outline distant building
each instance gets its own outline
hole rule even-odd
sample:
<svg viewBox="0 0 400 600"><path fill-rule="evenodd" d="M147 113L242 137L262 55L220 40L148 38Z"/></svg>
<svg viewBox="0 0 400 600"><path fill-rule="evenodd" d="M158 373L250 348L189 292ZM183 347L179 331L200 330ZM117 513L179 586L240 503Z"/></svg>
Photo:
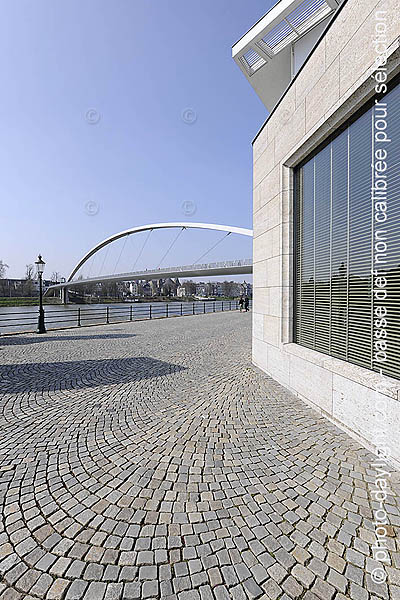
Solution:
<svg viewBox="0 0 400 600"><path fill-rule="evenodd" d="M207 295L207 284L201 282L197 284L196 285L196 296L206 297Z"/></svg>
<svg viewBox="0 0 400 600"><path fill-rule="evenodd" d="M214 295L218 297L221 297L222 295L222 285L220 282L216 282L214 285Z"/></svg>
<svg viewBox="0 0 400 600"><path fill-rule="evenodd" d="M146 281L142 284L141 285L141 292L142 296L147 297L151 297L152 295L152 289L150 283Z"/></svg>
<svg viewBox="0 0 400 600"><path fill-rule="evenodd" d="M134 296L139 296L139 282L137 281L133 281L129 283L129 290L131 295Z"/></svg>
<svg viewBox="0 0 400 600"><path fill-rule="evenodd" d="M214 297L229 296L236 297L242 294L252 296L252 284L246 284L244 288L242 283L234 282L201 282L185 281L181 283L178 279L167 278L148 281L141 281L137 280L125 284L124 294L136 297L156 297L161 296L182 298L195 296L206 297Z"/></svg>
<svg viewBox="0 0 400 600"><path fill-rule="evenodd" d="M149 282L152 293L152 296L155 296L160 295L161 291L162 284L160 284L160 281L162 280L152 280Z"/></svg>
<svg viewBox="0 0 400 600"><path fill-rule="evenodd" d="M172 297L176 296L178 286L177 285L171 278L167 278L164 282L161 289L161 292L163 296L167 296Z"/></svg>
<svg viewBox="0 0 400 600"><path fill-rule="evenodd" d="M39 296L39 281L36 279L21 279L5 278L0 280L0 296L7 297L24 297ZM50 286L54 284L55 282L48 280L43 280L43 289L46 290Z"/></svg>

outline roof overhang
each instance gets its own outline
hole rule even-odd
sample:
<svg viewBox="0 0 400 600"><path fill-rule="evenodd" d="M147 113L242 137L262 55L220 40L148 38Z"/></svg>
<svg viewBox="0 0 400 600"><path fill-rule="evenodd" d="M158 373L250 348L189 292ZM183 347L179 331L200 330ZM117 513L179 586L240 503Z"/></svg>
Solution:
<svg viewBox="0 0 400 600"><path fill-rule="evenodd" d="M232 48L232 56L269 111L271 111L290 82L294 74L292 53L296 43L302 38L308 35L317 27L327 23L340 4L342 0L280 0L272 9L249 30Z"/></svg>

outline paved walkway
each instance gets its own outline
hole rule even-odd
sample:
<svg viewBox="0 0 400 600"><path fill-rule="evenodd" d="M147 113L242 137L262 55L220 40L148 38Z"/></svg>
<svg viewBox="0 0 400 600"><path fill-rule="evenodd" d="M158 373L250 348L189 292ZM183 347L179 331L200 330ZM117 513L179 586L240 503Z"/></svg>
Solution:
<svg viewBox="0 0 400 600"><path fill-rule="evenodd" d="M75 600L133 599L224 600L304 598L308 600L400 598L400 555L395 536L399 531L399 498L392 496L385 505L392 522L387 542L392 560L386 583L374 583L370 574L381 565L370 558L374 536L369 488L374 480L370 453L250 365L250 314L226 313L71 330L43 335L23 335L0 340L0 504L3 512L0 527L0 600L60 599Z"/></svg>

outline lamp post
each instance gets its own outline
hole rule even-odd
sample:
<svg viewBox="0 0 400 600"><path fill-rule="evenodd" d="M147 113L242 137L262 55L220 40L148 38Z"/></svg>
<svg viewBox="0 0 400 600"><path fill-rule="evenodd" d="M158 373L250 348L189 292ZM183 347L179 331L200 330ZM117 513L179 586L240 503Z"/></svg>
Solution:
<svg viewBox="0 0 400 600"><path fill-rule="evenodd" d="M39 313L37 333L41 334L46 333L45 324L45 316L43 306L42 278L43 273L44 269L45 263L42 259L42 257L39 253L38 260L34 263L36 264L38 279L39 277Z"/></svg>

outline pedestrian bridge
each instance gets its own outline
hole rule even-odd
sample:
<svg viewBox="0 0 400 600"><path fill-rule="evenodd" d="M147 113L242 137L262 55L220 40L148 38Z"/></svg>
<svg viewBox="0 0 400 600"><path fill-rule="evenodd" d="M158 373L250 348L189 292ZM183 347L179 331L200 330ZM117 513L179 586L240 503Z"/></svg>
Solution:
<svg viewBox="0 0 400 600"><path fill-rule="evenodd" d="M120 232L109 237L96 245L81 258L72 270L66 282L53 285L46 290L47 295L50 291L61 290L66 291L70 288L92 284L126 281L163 279L181 277L196 277L252 274L252 259L244 259L220 262L206 263L199 262L205 256L229 235L236 234L249 237L253 237L253 230L226 225L203 223L179 222L171 222L169 223L160 223L137 226ZM98 274L96 277L76 278L76 275L85 263L97 253L117 240L124 238L124 245L121 251L122 254L127 239L134 234L148 232L147 236L137 258L136 263L142 254L149 237L154 230L162 229L179 229L177 236L167 249L157 267L138 271L133 270L129 272L105 275ZM224 234L223 238L202 254L196 263L184 266L166 267L160 267L161 262L163 262L182 232L188 229L197 229L218 231Z"/></svg>
<svg viewBox="0 0 400 600"><path fill-rule="evenodd" d="M91 284L141 280L151 280L182 277L196 277L209 276L232 275L251 274L253 261L249 259L238 260L181 266L153 269L149 269L111 275L107 275L77 280L50 286L46 291L68 288L74 288Z"/></svg>

